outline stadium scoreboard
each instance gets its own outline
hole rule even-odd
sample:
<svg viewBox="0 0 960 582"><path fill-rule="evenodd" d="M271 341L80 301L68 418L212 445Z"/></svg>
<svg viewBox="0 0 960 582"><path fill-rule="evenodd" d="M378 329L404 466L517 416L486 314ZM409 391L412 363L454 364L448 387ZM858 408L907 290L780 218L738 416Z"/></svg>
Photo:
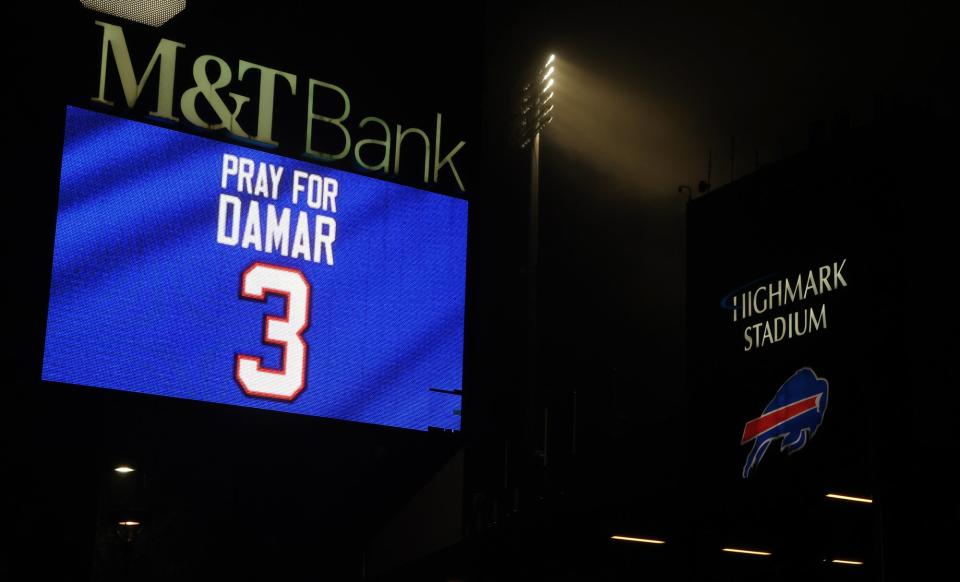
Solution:
<svg viewBox="0 0 960 582"><path fill-rule="evenodd" d="M42 378L49 381L273 410L419 430L460 428L459 392L462 378L468 204L465 200L72 106L67 109Z"/></svg>

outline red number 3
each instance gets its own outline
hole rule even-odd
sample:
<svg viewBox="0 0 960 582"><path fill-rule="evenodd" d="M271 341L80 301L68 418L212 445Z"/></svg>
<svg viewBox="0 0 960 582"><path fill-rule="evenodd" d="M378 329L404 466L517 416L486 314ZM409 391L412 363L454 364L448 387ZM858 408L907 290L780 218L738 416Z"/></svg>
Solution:
<svg viewBox="0 0 960 582"><path fill-rule="evenodd" d="M300 270L256 262L243 272L241 280L241 294L243 298L265 302L268 293L286 296L286 312L284 317L267 316L264 321L263 342L282 347L283 352L282 366L279 370L264 368L260 357L237 354L235 362L235 378L245 394L252 396L291 401L305 388L307 347L302 335L309 325L310 301L310 284Z"/></svg>

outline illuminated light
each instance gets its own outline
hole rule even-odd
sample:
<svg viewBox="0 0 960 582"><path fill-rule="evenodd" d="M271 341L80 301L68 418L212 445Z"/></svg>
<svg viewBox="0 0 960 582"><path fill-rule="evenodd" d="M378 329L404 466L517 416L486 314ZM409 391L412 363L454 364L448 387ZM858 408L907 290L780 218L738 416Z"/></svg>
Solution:
<svg viewBox="0 0 960 582"><path fill-rule="evenodd" d="M545 65L546 66L550 66L555 60L555 54L551 54L548 59Z"/></svg>
<svg viewBox="0 0 960 582"><path fill-rule="evenodd" d="M613 535L610 539L614 540L634 542L638 543L655 544L665 544L666 542L662 540L643 538L631 537L625 536Z"/></svg>
<svg viewBox="0 0 960 582"><path fill-rule="evenodd" d="M543 112L541 115L544 116L548 114L554 109L554 105L552 105L544 111Z"/></svg>
<svg viewBox="0 0 960 582"><path fill-rule="evenodd" d="M830 493L825 495L828 498L869 504L873 503L873 499L851 496L844 495L838 494Z"/></svg>
<svg viewBox="0 0 960 582"><path fill-rule="evenodd" d="M864 561L852 560L838 559L834 559L830 561L836 564L851 565L855 565L859 566L864 564Z"/></svg>
<svg viewBox="0 0 960 582"><path fill-rule="evenodd" d="M132 520L123 520L125 521L120 521L119 520L118 525L123 526L127 526L132 527L141 525L140 524L140 522Z"/></svg>
<svg viewBox="0 0 960 582"><path fill-rule="evenodd" d="M771 552L733 548L722 548L722 551L730 553L745 554L750 555L765 556L769 556L773 554Z"/></svg>
<svg viewBox="0 0 960 582"><path fill-rule="evenodd" d="M186 0L154 0L150 2L133 2L126 0L81 0L81 4L88 9L120 18L155 27L159 27L178 14L186 8Z"/></svg>
<svg viewBox="0 0 960 582"><path fill-rule="evenodd" d="M555 93L553 92L551 92L542 102L542 104L545 104L550 101L553 97Z"/></svg>
<svg viewBox="0 0 960 582"><path fill-rule="evenodd" d="M552 78L547 81L547 82L543 90L542 89L542 93L546 93L553 85L554 83L554 79Z"/></svg>
<svg viewBox="0 0 960 582"><path fill-rule="evenodd" d="M135 469L129 466L123 465L119 466L114 469L115 472L123 474L127 474L135 471Z"/></svg>
<svg viewBox="0 0 960 582"><path fill-rule="evenodd" d="M551 66L542 79L542 81L547 81L548 78L554 73L555 69L555 67Z"/></svg>

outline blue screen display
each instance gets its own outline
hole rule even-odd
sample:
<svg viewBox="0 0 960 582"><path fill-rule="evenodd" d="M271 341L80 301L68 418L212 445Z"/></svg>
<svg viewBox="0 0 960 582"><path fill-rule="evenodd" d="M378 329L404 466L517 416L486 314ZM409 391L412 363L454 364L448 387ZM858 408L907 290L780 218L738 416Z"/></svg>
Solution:
<svg viewBox="0 0 960 582"><path fill-rule="evenodd" d="M65 130L51 286L42 376L45 380L414 429L460 428L460 397L433 390L460 390L462 379L467 212L467 201L69 106Z"/></svg>

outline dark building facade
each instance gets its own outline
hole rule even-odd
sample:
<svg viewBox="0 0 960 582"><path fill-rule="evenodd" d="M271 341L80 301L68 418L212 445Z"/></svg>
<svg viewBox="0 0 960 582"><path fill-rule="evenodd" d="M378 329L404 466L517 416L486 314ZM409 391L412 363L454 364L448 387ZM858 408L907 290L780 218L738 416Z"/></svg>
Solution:
<svg viewBox="0 0 960 582"><path fill-rule="evenodd" d="M948 492L957 486L943 463L954 455L945 433L956 397L946 388L951 374L937 326L953 320L953 309L923 299L929 284L915 278L948 261L949 235L939 210L905 193L938 190L947 178L955 123L914 113L902 113L839 136L796 157L768 166L736 183L692 201L689 211L689 387L697 442L692 481L708 484L698 517L705 536L739 548L768 543L769 565L703 560L705 576L715 568L732 568L731 576L844 579L855 566L863 579L910 579L930 571L951 535L943 517L957 512ZM929 551L929 565L916 559Z"/></svg>

